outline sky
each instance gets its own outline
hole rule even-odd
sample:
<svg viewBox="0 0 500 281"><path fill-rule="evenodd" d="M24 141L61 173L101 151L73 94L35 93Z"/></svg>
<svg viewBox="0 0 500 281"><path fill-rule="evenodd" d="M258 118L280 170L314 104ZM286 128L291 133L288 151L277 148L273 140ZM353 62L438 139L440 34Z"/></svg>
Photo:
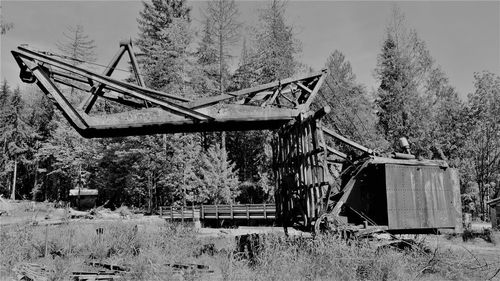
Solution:
<svg viewBox="0 0 500 281"><path fill-rule="evenodd" d="M299 57L301 62L318 70L324 67L327 57L335 50L341 51L350 62L359 82L365 85L369 91L379 86L373 74L381 48L392 7L397 4L406 16L408 26L415 29L419 35L426 43L431 55L449 78L450 82L463 98L474 89L473 72L489 71L500 75L500 1L481 2L477 1L411 1L389 2L367 1L288 1L286 17L287 23L293 26L296 37L302 42L302 52ZM70 25L83 24L86 33L95 40L98 63L106 65L118 49L119 41L126 38L136 38L138 33L137 18L143 5L140 1L25 1L1 0L1 14L4 21L14 23L14 28L0 37L1 68L0 77L7 80L10 84L23 86L18 77L19 70L9 51L21 44L27 44L40 50L57 51L56 43L63 40L63 34ZM258 11L266 5L266 1L237 1L240 13L239 20L249 28L258 26ZM192 7L193 30L200 30L201 10L206 4L202 1L188 1L188 5ZM233 46L234 64L241 49L241 42Z"/></svg>

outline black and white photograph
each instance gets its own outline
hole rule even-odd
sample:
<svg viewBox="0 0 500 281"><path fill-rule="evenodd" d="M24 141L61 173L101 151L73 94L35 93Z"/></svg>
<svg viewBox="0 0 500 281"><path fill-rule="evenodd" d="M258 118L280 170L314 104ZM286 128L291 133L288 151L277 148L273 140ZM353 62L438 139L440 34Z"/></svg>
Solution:
<svg viewBox="0 0 500 281"><path fill-rule="evenodd" d="M128 280L285 281L297 280L368 281L500 281L500 0L493 1L177 0L0 0L0 281L123 281Z"/></svg>

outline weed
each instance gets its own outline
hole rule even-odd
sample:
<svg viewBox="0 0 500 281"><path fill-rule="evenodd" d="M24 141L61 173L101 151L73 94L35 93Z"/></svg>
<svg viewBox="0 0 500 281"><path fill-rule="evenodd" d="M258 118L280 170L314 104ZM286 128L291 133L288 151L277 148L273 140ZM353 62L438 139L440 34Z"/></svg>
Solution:
<svg viewBox="0 0 500 281"><path fill-rule="evenodd" d="M0 266L4 275L4 268L10 268L19 263L41 263L51 270L50 280L63 280L71 270L99 270L88 266L83 268L85 260L96 260L103 263L120 265L127 269L123 280L206 280L207 278L194 270L177 271L166 265L171 264L187 264L192 263L209 265L214 272L212 280L389 280L480 280L495 273L482 270L486 266L470 254L457 253L449 251L438 251L428 252L409 249L378 248L366 241L347 242L335 236L320 235L313 238L291 237L275 234L255 236L257 240L251 241L245 249L251 253L237 253L231 239L226 237L212 238L205 241L197 237L196 231L179 224L162 223L158 224L137 224L125 221L108 223L91 223L83 224L71 223L49 227L43 226L22 225L3 227L0 232ZM45 258L45 244L49 255ZM7 270L7 275L12 275L12 271Z"/></svg>

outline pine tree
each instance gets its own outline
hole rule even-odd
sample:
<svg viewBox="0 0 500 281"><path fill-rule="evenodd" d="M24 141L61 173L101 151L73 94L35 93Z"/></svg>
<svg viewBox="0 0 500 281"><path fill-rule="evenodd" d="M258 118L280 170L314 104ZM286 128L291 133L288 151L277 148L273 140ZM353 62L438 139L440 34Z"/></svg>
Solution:
<svg viewBox="0 0 500 281"><path fill-rule="evenodd" d="M420 39L414 30L407 31L404 15L399 9L395 8L392 16L377 64L376 75L380 82L380 86L377 92L377 98L375 102L378 107L378 127L395 150L399 150L398 138L403 137L408 138L416 154L426 156L428 152L428 145L426 141L429 137L431 113L425 103L426 98L424 94L425 84L425 78L429 75L433 62L424 42Z"/></svg>
<svg viewBox="0 0 500 281"><path fill-rule="evenodd" d="M3 18L3 13L1 11L2 9L0 5L0 35L3 35L14 27L13 23L9 22L5 22Z"/></svg>
<svg viewBox="0 0 500 281"><path fill-rule="evenodd" d="M205 29L211 30L204 36L211 35L214 47L217 51L218 70L219 80L219 93L223 94L227 85L226 81L228 74L228 61L230 57L228 49L238 41L239 37L239 30L242 24L237 21L238 11L236 4L234 0L212 0L207 3L207 7L205 11L205 20L206 24Z"/></svg>
<svg viewBox="0 0 500 281"><path fill-rule="evenodd" d="M235 165L228 160L227 155L222 146L217 144L206 151L208 152L202 155L201 178L205 189L201 193L208 204L225 204L234 203L234 200L237 196L238 179L237 172L235 169Z"/></svg>
<svg viewBox="0 0 500 281"><path fill-rule="evenodd" d="M336 50L327 58L326 67L328 70L328 74L316 100L313 105L317 108L325 106L330 106L332 113L325 117L325 123L345 136L351 139L373 148L384 150L387 145L383 137L376 131L376 117L373 111L372 104L369 99L365 89L362 85L356 82L356 77L352 70L351 64L340 51Z"/></svg>
<svg viewBox="0 0 500 281"><path fill-rule="evenodd" d="M489 196L493 196L497 192L495 189L496 182L499 177L500 165L500 76L494 74L489 72L482 73L475 73L474 77L475 81L475 91L469 95L469 106L468 104L470 130L467 132L469 137L468 144L468 154L472 163L472 175L479 188L480 210L483 215L487 214L485 203Z"/></svg>
<svg viewBox="0 0 500 281"><path fill-rule="evenodd" d="M140 32L139 39L135 42L144 55L139 58L139 62L142 67L146 85L151 88L168 92L180 93L185 96L194 94L191 87L187 88L185 87L188 83L190 75L188 74L194 66L190 63L188 50L187 49L192 40L192 32L190 29L190 8L186 7L186 1L174 0L169 0L165 1L155 0L150 3L144 3L144 8L140 13L138 20Z"/></svg>
<svg viewBox="0 0 500 281"><path fill-rule="evenodd" d="M71 62L74 66L82 63L82 61L91 62L96 61L96 55L95 51L96 47L94 40L90 39L89 35L85 34L84 27L81 25L77 25L68 27L66 32L63 32L64 40L63 42L59 42L56 44L58 48L62 53L64 55L73 59Z"/></svg>
<svg viewBox="0 0 500 281"><path fill-rule="evenodd" d="M151 3L143 2L144 7L143 8L138 19L140 33L136 44L142 49L147 47L150 42L156 42L166 40L166 39L163 33L164 29L170 26L174 18L183 19L190 23L190 8L186 6L186 0L152 0Z"/></svg>
<svg viewBox="0 0 500 281"><path fill-rule="evenodd" d="M256 35L256 39L258 68L260 73L260 82L265 83L282 79L287 78L294 75L298 65L296 57L300 50L300 43L294 37L292 27L285 23L286 2L278 0L273 0L268 6L260 12L260 17L261 25Z"/></svg>
<svg viewBox="0 0 500 281"><path fill-rule="evenodd" d="M95 51L96 47L94 40L90 39L89 35L86 34L82 25L77 25L75 26L69 26L66 32L63 32L64 39L55 44L59 50L66 58L70 59L69 63L76 66L81 64L84 62L92 62L96 60L96 55ZM72 87L71 88L68 98L71 103L80 104L86 94ZM77 95L73 94L77 93Z"/></svg>
<svg viewBox="0 0 500 281"><path fill-rule="evenodd" d="M28 156L30 151L30 143L32 136L32 130L24 119L25 116L24 111L24 103L21 97L21 92L19 88L16 88L11 94L6 81L2 87L2 99L6 100L6 104L2 107L1 122L0 140L3 140L3 147L4 155L3 160L4 170L2 171L3 177L11 175L12 181L10 186L11 188L11 199L14 199L19 192L17 189L18 172L19 164L24 166L29 164Z"/></svg>
<svg viewBox="0 0 500 281"><path fill-rule="evenodd" d="M238 90L248 88L256 85L259 77L258 76L257 66L256 55L252 48L247 45L246 37L243 41L243 44L239 62L238 67L235 71L231 79L230 90Z"/></svg>
<svg viewBox="0 0 500 281"><path fill-rule="evenodd" d="M215 45L214 36L212 32L212 25L209 18L205 18L203 25L202 38L197 51L197 61L202 72L198 76L197 91L203 96L212 96L217 95L220 91L220 86L218 56L217 50Z"/></svg>

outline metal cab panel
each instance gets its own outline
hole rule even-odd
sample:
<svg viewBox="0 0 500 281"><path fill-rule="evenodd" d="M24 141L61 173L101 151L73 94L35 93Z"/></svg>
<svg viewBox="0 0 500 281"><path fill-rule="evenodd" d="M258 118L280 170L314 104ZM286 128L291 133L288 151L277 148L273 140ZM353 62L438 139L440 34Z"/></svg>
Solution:
<svg viewBox="0 0 500 281"><path fill-rule="evenodd" d="M460 192L458 174L455 169L435 166L410 166L394 164L385 164L385 177L388 226L390 230L414 229L454 229L460 233L462 223L461 219L460 196Z"/></svg>

